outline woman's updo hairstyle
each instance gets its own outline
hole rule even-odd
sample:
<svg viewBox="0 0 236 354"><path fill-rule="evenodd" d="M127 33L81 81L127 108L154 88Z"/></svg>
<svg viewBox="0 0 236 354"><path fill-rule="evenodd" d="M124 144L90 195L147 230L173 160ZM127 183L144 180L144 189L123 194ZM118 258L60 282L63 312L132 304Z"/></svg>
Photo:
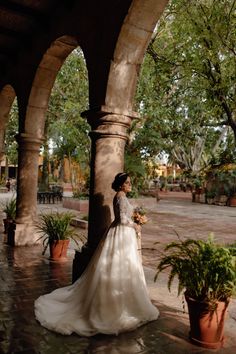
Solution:
<svg viewBox="0 0 236 354"><path fill-rule="evenodd" d="M112 189L116 191L117 192L119 191L121 186L122 186L129 176L127 173L121 172L123 173L118 173L115 177L114 181L112 183Z"/></svg>

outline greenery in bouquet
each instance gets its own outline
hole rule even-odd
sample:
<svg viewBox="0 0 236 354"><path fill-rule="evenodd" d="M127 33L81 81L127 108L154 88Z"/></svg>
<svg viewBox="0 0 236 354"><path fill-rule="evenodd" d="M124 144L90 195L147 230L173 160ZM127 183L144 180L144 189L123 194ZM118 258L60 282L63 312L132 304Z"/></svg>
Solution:
<svg viewBox="0 0 236 354"><path fill-rule="evenodd" d="M135 223L139 225L143 225L143 224L147 223L148 220L146 216L146 210L141 206L139 207L134 208L133 215L133 217L132 218Z"/></svg>

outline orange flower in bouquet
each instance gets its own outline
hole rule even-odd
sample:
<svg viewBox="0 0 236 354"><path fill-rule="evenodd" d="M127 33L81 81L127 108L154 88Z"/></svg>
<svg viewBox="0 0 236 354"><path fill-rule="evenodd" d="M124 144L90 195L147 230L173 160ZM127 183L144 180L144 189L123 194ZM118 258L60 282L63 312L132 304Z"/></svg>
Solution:
<svg viewBox="0 0 236 354"><path fill-rule="evenodd" d="M142 207L136 207L134 210L132 219L133 219L134 222L139 225L143 225L143 224L147 223L148 220L146 216L146 212L144 208Z"/></svg>

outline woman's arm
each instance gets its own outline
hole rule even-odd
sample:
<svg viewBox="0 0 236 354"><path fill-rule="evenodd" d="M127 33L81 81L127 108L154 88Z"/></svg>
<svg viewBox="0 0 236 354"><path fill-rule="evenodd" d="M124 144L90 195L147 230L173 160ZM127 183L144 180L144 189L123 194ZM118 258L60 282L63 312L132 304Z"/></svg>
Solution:
<svg viewBox="0 0 236 354"><path fill-rule="evenodd" d="M138 233L141 231L141 227L135 223L133 221L130 217L130 207L127 201L127 199L125 195L120 193L117 197L118 198L117 200L119 204L120 217L120 221L122 225L125 225L134 228L137 233Z"/></svg>

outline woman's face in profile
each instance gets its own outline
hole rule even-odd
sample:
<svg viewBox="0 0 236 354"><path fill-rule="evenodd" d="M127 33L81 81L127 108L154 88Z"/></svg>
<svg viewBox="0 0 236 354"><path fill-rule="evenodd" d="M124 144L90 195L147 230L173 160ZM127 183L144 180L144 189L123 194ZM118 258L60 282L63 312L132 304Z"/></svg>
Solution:
<svg viewBox="0 0 236 354"><path fill-rule="evenodd" d="M130 192L132 188L130 177L127 177L126 181L125 181L121 187L121 190L126 193Z"/></svg>

